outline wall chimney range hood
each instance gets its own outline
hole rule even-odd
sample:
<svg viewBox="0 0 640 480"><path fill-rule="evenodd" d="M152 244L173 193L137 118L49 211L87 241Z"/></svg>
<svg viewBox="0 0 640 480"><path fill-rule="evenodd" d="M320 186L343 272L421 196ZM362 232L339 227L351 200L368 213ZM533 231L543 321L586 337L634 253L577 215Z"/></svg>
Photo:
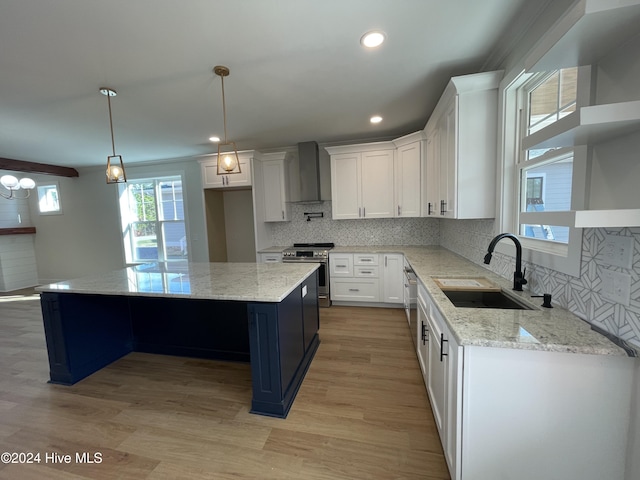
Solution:
<svg viewBox="0 0 640 480"><path fill-rule="evenodd" d="M320 181L319 156L319 150L317 142L313 141L304 142L298 143L299 170L300 184L300 198L299 203L317 203L322 202L321 198Z"/></svg>

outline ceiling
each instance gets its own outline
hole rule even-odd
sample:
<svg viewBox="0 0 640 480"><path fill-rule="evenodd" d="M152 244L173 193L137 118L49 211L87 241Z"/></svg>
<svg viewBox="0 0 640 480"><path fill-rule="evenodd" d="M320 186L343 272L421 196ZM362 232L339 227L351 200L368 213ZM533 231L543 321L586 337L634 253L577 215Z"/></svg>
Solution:
<svg viewBox="0 0 640 480"><path fill-rule="evenodd" d="M116 152L124 157L125 164L193 156L215 152L215 145L207 140L212 134L223 136L220 78L212 73L214 65L227 65L232 73L225 79L228 137L242 149L272 150L311 140L324 144L380 140L399 136L422 129L450 77L494 67L487 62L504 43L503 32L512 28L527 0L266 0L24 0L18 1L0 0L0 157L72 167L103 165L111 152L107 98L98 92L104 86L118 91L112 102ZM366 51L358 41L370 29L382 29L388 40L379 48ZM385 118L379 125L371 125L368 118L377 113Z"/></svg>

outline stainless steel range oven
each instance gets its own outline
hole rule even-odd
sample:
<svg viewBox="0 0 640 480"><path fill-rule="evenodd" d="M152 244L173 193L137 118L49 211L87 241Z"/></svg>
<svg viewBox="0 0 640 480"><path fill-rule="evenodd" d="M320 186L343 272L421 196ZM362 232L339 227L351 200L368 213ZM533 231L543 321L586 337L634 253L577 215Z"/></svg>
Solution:
<svg viewBox="0 0 640 480"><path fill-rule="evenodd" d="M295 243L294 246L283 251L283 263L319 263L318 275L319 281L318 289L319 297L319 307L330 307L329 277L328 258L329 250L335 246L333 243Z"/></svg>

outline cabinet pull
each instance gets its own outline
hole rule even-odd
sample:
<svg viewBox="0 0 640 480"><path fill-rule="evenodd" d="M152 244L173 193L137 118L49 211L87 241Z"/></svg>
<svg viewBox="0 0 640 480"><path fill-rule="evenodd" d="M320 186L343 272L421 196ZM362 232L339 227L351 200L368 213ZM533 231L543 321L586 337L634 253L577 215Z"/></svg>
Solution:
<svg viewBox="0 0 640 480"><path fill-rule="evenodd" d="M446 214L446 208L447 202L445 200L441 200L441 212L440 212L442 216L445 216Z"/></svg>
<svg viewBox="0 0 640 480"><path fill-rule="evenodd" d="M445 334L441 333L440 352L440 360L442 363L444 355L445 356L448 356L448 353L444 353L444 343L449 341L445 339L444 340L444 335Z"/></svg>
<svg viewBox="0 0 640 480"><path fill-rule="evenodd" d="M363 217L366 217L366 207L363 207Z"/></svg>
<svg viewBox="0 0 640 480"><path fill-rule="evenodd" d="M351 288L348 290L351 292L359 292L359 289Z"/></svg>
<svg viewBox="0 0 640 480"><path fill-rule="evenodd" d="M373 260L370 258L362 258L361 261L364 262L370 262Z"/></svg>
<svg viewBox="0 0 640 480"><path fill-rule="evenodd" d="M337 268L345 268L348 266L346 265L336 265Z"/></svg>
<svg viewBox="0 0 640 480"><path fill-rule="evenodd" d="M421 328L422 332L421 334L423 345L426 345L426 342L428 342L428 331L424 322L425 321L421 321Z"/></svg>
<svg viewBox="0 0 640 480"><path fill-rule="evenodd" d="M282 218L284 221L285 218L285 214L283 210L282 212Z"/></svg>
<svg viewBox="0 0 640 480"><path fill-rule="evenodd" d="M387 256L385 256L385 267L387 267Z"/></svg>
<svg viewBox="0 0 640 480"><path fill-rule="evenodd" d="M397 210L397 215L400 216L401 214L401 207L402 206L398 205Z"/></svg>
<svg viewBox="0 0 640 480"><path fill-rule="evenodd" d="M428 204L428 215L431 215L432 213L432 204L430 201Z"/></svg>
<svg viewBox="0 0 640 480"><path fill-rule="evenodd" d="M361 213L361 207L359 207L358 210L358 217L360 218L362 216Z"/></svg>
<svg viewBox="0 0 640 480"><path fill-rule="evenodd" d="M370 271L361 271L362 274L372 274L372 272Z"/></svg>

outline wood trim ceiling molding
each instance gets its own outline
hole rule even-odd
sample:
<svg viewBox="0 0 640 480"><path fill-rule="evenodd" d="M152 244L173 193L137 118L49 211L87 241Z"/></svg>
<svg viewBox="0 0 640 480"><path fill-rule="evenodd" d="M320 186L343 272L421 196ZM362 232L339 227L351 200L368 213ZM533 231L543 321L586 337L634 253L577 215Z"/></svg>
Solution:
<svg viewBox="0 0 640 480"><path fill-rule="evenodd" d="M35 234L36 232L36 228L34 227L17 227L15 228L0 228L0 235L8 235L29 234Z"/></svg>
<svg viewBox="0 0 640 480"><path fill-rule="evenodd" d="M0 170L5 170L29 173L34 173L52 175L67 177L79 177L79 173L75 168L46 164L10 159L0 157Z"/></svg>

